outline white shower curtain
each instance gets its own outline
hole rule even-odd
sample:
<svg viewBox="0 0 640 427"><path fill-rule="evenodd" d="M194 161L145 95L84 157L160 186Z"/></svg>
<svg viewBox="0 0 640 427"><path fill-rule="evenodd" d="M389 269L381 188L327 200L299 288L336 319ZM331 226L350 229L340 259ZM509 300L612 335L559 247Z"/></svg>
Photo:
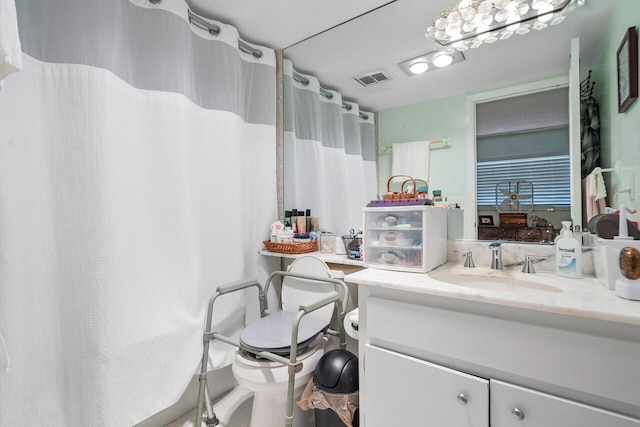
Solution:
<svg viewBox="0 0 640 427"><path fill-rule="evenodd" d="M233 27L218 23L222 31L217 37L189 23L186 4L181 0L165 0L156 6L145 0L59 0L51 2L20 0L17 5L25 69L11 77L0 96L0 334L5 337L12 369L0 378L0 425L103 426L131 426L178 401L199 365L206 301L218 285L247 278L264 279L266 267L257 253L268 234L268 224L276 217L275 130L275 54L263 46L260 60L238 50L238 33ZM244 323L244 295L221 300L216 321L217 330L232 334ZM233 357L233 346L213 346L214 368L227 365Z"/></svg>
<svg viewBox="0 0 640 427"><path fill-rule="evenodd" d="M332 95L331 99L321 94L320 84L315 77L301 74L294 71L291 61L284 60L284 145L284 199L285 209L311 209L312 216L319 216L321 228L341 235L352 229L356 230L362 226L362 208L371 200L376 198L375 133L373 114L360 111L356 103L343 102L340 92L326 91ZM294 77L294 73L306 80L306 84L298 82Z"/></svg>

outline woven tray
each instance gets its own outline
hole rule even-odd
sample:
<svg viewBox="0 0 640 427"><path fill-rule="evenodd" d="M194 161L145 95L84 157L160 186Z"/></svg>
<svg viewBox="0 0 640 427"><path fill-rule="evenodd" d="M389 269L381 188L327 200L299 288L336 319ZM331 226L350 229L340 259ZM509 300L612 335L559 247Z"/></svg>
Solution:
<svg viewBox="0 0 640 427"><path fill-rule="evenodd" d="M318 250L317 241L313 241L300 243L277 243L269 241L262 241L266 249L271 252L290 254L301 254L305 253L314 252Z"/></svg>

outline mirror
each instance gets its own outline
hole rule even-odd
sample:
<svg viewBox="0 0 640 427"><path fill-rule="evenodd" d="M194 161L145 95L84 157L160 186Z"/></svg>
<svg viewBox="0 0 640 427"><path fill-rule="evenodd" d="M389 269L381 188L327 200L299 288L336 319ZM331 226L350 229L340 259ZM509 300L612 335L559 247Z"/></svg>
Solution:
<svg viewBox="0 0 640 427"><path fill-rule="evenodd" d="M471 117L469 121L475 121L475 146L468 149L475 149L477 232L477 240L513 241L552 244L562 224L572 219L571 184L569 90L567 78L557 78L537 82L536 86L506 88L470 97L475 107L475 117Z"/></svg>
<svg viewBox="0 0 640 427"><path fill-rule="evenodd" d="M350 95L366 109L371 104L376 114L378 150L379 193L386 191L386 181L390 174L390 154L385 148L395 143L448 138L451 144L445 149L432 151L428 179L430 190L441 190L443 198L459 203L464 210L464 239L477 239L476 226L479 219L476 207L475 146L471 148L468 141L475 140L474 130L469 121L472 106L470 97L505 87L521 87L525 81L536 83L556 74L568 82L570 38L579 34L581 41L580 50L589 64L593 59L605 25L614 3L606 0L577 11L554 29L555 33L542 31L503 41L466 52L464 61L449 68L409 77L396 66L410 56L406 53L392 53L393 50L405 52L404 45L412 43L416 35L409 35L402 27L413 27L421 20L419 28L426 26L424 16L434 16L433 10L452 1L435 1L428 13L416 10L417 1L397 2L355 19L284 50L284 56L291 59L302 71L318 76L322 85L340 90L348 100ZM581 218L580 175L575 166L580 160L573 141L571 153L571 202L574 218ZM374 63L383 64L391 79L368 88L358 87L353 78L360 73L375 70ZM356 57L360 64L346 71L341 64L351 62L350 57ZM396 29L407 42L399 43L391 39ZM562 218L554 216L548 220L558 230ZM422 47L411 46L415 54L427 50L422 39ZM375 35L384 25L384 40L379 42ZM427 100L420 101L417 94L421 91L430 95ZM332 73L335 68L343 71L339 77ZM398 91L403 94L405 102L398 100ZM307 60L314 56L318 58L316 62ZM377 62L370 60L378 54ZM549 63L548 57L557 58ZM542 49L538 43L547 44ZM376 105L385 105L377 110Z"/></svg>

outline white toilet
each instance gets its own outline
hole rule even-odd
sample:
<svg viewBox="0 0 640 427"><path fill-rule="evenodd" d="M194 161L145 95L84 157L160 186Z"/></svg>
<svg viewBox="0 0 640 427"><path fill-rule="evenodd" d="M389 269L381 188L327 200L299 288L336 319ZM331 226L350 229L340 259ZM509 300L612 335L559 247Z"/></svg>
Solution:
<svg viewBox="0 0 640 427"><path fill-rule="evenodd" d="M288 381L288 367L283 364L254 356L250 353L238 350L232 369L238 383L254 393L254 397L250 427L280 427L284 425L286 408ZM272 324L261 322L259 326L250 325L242 332L241 339L242 344L253 349L259 349L272 352L288 358L291 335L291 328L278 329L277 324L283 321L282 317L295 316L299 306L320 299L322 295L335 291L334 284L315 282L298 278L284 277L282 285L282 311L278 311L266 317ZM298 359L303 363L302 371L296 374L294 400L298 401L314 370L317 363L324 354L327 339L322 332L328 327L335 306L331 304L304 316L299 327ZM304 256L295 260L289 268L290 272L314 276L331 277L330 268L321 260L311 256ZM293 427L312 427L313 411L304 412L294 404Z"/></svg>

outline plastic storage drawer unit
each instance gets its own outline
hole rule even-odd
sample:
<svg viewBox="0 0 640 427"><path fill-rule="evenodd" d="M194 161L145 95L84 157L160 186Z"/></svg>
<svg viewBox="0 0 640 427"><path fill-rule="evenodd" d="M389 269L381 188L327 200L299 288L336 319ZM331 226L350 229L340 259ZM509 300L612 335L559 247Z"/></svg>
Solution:
<svg viewBox="0 0 640 427"><path fill-rule="evenodd" d="M363 208L364 222L364 234L363 238L364 252L364 266L368 267L409 272L427 272L446 262L447 250L447 212L445 208L429 206L408 206L404 207L371 207Z"/></svg>

